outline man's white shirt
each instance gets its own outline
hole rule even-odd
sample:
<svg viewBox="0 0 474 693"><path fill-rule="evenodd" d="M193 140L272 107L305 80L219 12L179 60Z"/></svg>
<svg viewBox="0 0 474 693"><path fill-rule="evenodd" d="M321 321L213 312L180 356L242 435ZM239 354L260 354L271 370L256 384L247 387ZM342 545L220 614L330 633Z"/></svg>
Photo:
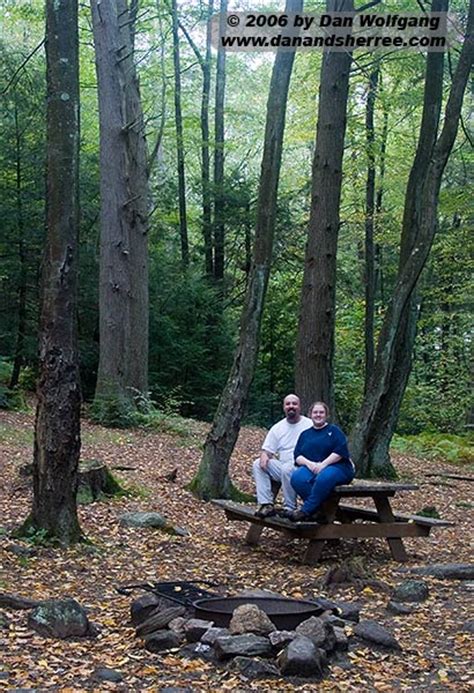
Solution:
<svg viewBox="0 0 474 693"><path fill-rule="evenodd" d="M262 446L262 449L275 455L277 455L282 463L294 462L293 453L300 433L313 425L311 419L302 415L297 423L289 423L286 418L283 419L277 423L269 430Z"/></svg>

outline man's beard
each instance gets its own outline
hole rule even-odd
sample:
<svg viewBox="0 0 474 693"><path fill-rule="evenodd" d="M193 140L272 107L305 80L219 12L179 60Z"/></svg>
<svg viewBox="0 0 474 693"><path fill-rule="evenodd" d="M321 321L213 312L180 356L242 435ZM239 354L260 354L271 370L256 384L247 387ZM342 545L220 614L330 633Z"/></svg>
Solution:
<svg viewBox="0 0 474 693"><path fill-rule="evenodd" d="M289 419L293 419L297 417L297 411L295 410L288 410L287 414L287 418Z"/></svg>

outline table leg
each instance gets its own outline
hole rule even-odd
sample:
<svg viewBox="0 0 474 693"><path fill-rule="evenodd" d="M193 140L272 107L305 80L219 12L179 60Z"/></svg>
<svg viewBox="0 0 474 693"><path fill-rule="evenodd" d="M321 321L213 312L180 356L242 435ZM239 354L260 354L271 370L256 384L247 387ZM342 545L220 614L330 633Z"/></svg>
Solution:
<svg viewBox="0 0 474 693"><path fill-rule="evenodd" d="M260 537L263 530L263 525L251 524L247 532L246 538L245 540L247 544L252 545L258 545Z"/></svg>
<svg viewBox="0 0 474 693"><path fill-rule="evenodd" d="M396 521L388 498L383 496L375 496L374 501L381 522L394 522ZM401 538L391 538L387 537L387 540L393 559L400 562L408 561L408 556Z"/></svg>

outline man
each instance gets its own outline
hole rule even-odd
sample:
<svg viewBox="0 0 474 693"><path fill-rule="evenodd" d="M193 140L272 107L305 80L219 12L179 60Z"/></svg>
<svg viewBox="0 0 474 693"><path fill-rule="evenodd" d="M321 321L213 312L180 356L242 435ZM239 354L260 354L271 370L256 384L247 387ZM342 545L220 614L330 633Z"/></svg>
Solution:
<svg viewBox="0 0 474 693"><path fill-rule="evenodd" d="M301 415L301 406L299 398L292 393L284 397L283 406L285 417L270 429L264 441L259 459L255 460L253 464L253 474L256 486L257 499L259 506L255 514L262 518L269 517L276 514L271 484L272 480L279 481L282 485L284 504L283 516L289 516L296 508L296 493L290 483L291 475L295 468L294 463L293 452L301 432L311 427L312 423L311 419Z"/></svg>

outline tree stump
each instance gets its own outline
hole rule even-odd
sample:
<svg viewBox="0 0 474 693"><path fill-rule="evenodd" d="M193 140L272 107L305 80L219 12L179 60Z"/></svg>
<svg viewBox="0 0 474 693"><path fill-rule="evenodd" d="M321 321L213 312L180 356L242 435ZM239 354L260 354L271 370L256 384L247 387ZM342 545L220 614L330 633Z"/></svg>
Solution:
<svg viewBox="0 0 474 693"><path fill-rule="evenodd" d="M79 466L78 477L79 481L78 486L77 501L84 504L92 502L104 496L111 496L123 493L123 489L104 463L99 460L93 459L80 461Z"/></svg>

